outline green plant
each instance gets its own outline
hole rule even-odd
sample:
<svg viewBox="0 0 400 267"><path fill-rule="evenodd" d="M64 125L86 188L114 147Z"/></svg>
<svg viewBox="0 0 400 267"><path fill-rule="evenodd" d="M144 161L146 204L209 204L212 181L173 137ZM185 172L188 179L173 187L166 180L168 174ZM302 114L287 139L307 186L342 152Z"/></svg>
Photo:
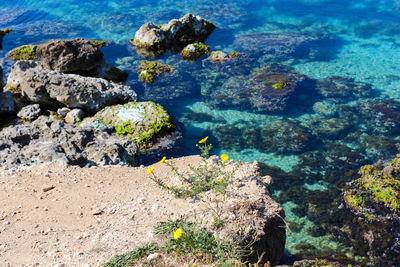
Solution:
<svg viewBox="0 0 400 267"><path fill-rule="evenodd" d="M166 162L165 163L182 182L182 186L168 186L154 174L154 166L150 167L147 171L151 178L157 185L163 189L167 189L173 193L178 197L199 197L203 192L212 191L218 193L225 194L227 186L230 184L230 179L237 169L237 166L231 170L226 169L226 163L229 159L229 155L223 154L216 163L211 163L203 157L203 162L197 167L189 166L190 174L180 172L173 162L174 161ZM200 144L204 144L204 147L209 147L206 145L207 137L199 141ZM160 163L164 165L165 158L163 158ZM206 153L208 157L209 148Z"/></svg>
<svg viewBox="0 0 400 267"><path fill-rule="evenodd" d="M212 144L207 145L208 136L198 142L198 144L196 144L196 148L197 146L201 152L201 156L206 159L207 159L211 156L210 155L209 153L212 148Z"/></svg>
<svg viewBox="0 0 400 267"><path fill-rule="evenodd" d="M166 257L173 258L180 264L188 264L190 266L209 264L222 267L236 266L238 267L251 266L251 264L243 259L252 252L251 245L241 246L239 241L226 240L222 240L215 236L205 228L200 228L195 224L181 218L171 221L158 223L155 227L153 231L156 237L161 240L162 245L145 245L141 247L136 247L131 251L122 255L114 256L110 261L103 265L103 267L113 267L132 266L136 265L143 266L162 266L163 262L159 262L157 258L150 261L144 257L156 252L162 254Z"/></svg>
<svg viewBox="0 0 400 267"><path fill-rule="evenodd" d="M139 261L143 259L143 257L148 255L160 249L156 246L152 244L149 245L147 245L140 247L136 247L131 251L127 253L120 255L114 256L110 261L103 265L103 267L119 267L132 266Z"/></svg>
<svg viewBox="0 0 400 267"><path fill-rule="evenodd" d="M164 243L163 248L167 253L175 253L179 256L184 256L186 260L195 258L196 262L204 264L214 264L217 266L232 266L233 262L242 264L236 266L245 266L245 262L242 262L241 258L249 250L240 248L238 242L229 241L224 241L217 238L204 228L198 229L195 224L182 219L159 223L155 228L155 235L161 237L168 237L168 240ZM180 235L174 237L171 233L175 232L178 228L181 232Z"/></svg>

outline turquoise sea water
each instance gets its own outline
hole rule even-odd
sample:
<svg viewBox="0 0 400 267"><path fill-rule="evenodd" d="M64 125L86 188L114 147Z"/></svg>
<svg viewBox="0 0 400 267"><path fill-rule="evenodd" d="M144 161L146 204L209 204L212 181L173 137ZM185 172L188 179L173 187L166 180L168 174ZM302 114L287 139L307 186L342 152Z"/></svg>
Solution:
<svg viewBox="0 0 400 267"><path fill-rule="evenodd" d="M107 61L129 72L128 83L137 88L140 99L150 99L162 103L185 129L183 154L195 153L195 143L208 134L217 154L226 153L236 160L261 161L263 173L273 175L276 199L283 204L291 231L288 232L286 256L283 260L320 255L356 257L362 252L354 251L346 241L331 234L340 224L333 211L340 201L340 188L356 174L351 171L381 158L385 159L399 153L400 123L400 79L400 0L353 1L337 0L248 0L203 1L193 0L182 1L96 0L81 1L75 0L0 0L0 28L10 27L14 30L4 38L0 58L6 77L12 62L4 57L8 51L19 45L44 42L50 39L81 37L107 40L110 44L103 49ZM228 70L217 67L201 59L195 63L183 61L179 55L167 53L156 60L168 63L178 70L178 76L145 87L137 81L137 67L142 59L128 43L142 23L150 21L161 24L190 12L199 15L215 23L218 27L206 42L214 50L242 52L249 57ZM215 105L209 96L213 91L240 89L240 82L249 80L257 68L271 62L285 64L312 80L304 90L294 95L285 112L260 112L232 105ZM292 40L296 36L308 41L299 44L290 41L282 43L284 51L267 53L269 40L262 33L286 34Z"/></svg>

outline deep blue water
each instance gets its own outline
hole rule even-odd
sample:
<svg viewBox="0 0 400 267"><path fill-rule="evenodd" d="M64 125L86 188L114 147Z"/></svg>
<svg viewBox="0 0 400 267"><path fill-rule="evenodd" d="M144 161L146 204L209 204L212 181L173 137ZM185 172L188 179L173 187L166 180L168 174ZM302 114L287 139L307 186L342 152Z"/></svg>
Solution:
<svg viewBox="0 0 400 267"><path fill-rule="evenodd" d="M195 143L207 134L214 145L214 154L226 153L235 160L263 162L263 173L273 175L276 200L283 204L291 230L287 240L287 257L310 257L321 255L356 257L360 252L354 251L345 240L339 240L331 234L341 221L332 214L340 198L340 188L355 175L354 171L364 164L387 158L399 153L400 123L400 78L400 0L363 0L358 1L338 0L247 0L202 1L194 0L159 1L119 0L63 0L0 0L0 28L10 27L13 31L4 38L0 58L6 77L12 62L4 57L11 48L30 43L41 43L54 38L84 37L108 40L110 44L103 49L107 61L129 72L128 83L137 89L140 99L149 99L162 103L185 129L184 155L195 153ZM224 69L201 59L195 63L183 61L179 55L167 53L157 59L173 66L178 72L175 76L159 81L149 87L138 83L137 68L142 59L128 42L143 23L150 21L161 24L190 12L199 15L215 23L218 27L206 42L212 50L241 51L246 58ZM233 105L216 103L214 92L222 92L219 96L227 96L226 92L237 93L260 67L272 62L283 64L308 77L309 81L292 99L285 112L264 112ZM282 42L282 52L270 52L268 44L272 39L265 33L272 33L305 41L300 43Z"/></svg>

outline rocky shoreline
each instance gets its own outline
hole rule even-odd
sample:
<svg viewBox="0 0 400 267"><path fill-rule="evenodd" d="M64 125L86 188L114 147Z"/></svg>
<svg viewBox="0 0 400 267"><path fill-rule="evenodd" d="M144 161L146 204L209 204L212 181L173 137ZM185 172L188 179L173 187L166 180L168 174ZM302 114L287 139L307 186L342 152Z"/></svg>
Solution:
<svg viewBox="0 0 400 267"><path fill-rule="evenodd" d="M147 233L158 222L180 217L194 222L193 209L206 221L203 226L213 234L225 239L244 240L242 247L250 245L252 250L249 260L276 266L283 255L286 231L285 214L280 205L271 198L270 188L273 178L259 174L257 163L240 165L225 194L209 192L191 199L174 198L172 189L161 190L148 176L142 164L156 162L166 155L179 155L183 140L182 128L161 104L150 101L136 101L140 99L152 98L172 101L190 94L191 81L176 84L170 81L184 80L185 65L202 58L201 64L206 67L203 75L206 81L209 72L217 68L228 81L218 87L218 78L210 78L210 86L202 88L200 94L210 107L229 107L273 114L290 110L310 88L323 98L340 103L356 99L360 95L372 95L372 89L349 78L332 77L322 80L315 80L279 63L262 64L251 73L243 72L243 67L252 57L271 56L284 59L295 53L317 53L303 50L305 45L328 38L320 35L283 34L248 34L239 36L233 45L244 53L215 51L203 43L216 27L212 22L198 16L189 14L162 25L147 22L136 33L131 43L138 54L147 59L154 59L169 51L186 60L178 69L155 61L142 61L138 69L138 83L125 84L128 73L105 62L102 48L108 44L98 40L73 39L69 40L51 40L43 44L18 46L7 54L15 62L5 83L0 67L0 122L10 126L0 129L0 182L6 186L7 196L18 195L18 188L6 181L16 178L16 185L22 185L26 193L33 191L30 197L47 200L44 213L37 216L48 216L47 211L58 207L58 200L53 204L48 200L62 198L69 189L58 185L47 191L38 188L48 181L73 186L68 179L77 175L78 193L81 187L96 188L97 176L108 183L110 190L98 185L108 197L107 204L100 207L83 207L84 215L78 215L91 223L90 229L74 242L62 234L63 229L54 230L54 222L47 221L48 229L29 233L37 239L40 235L44 241L41 245L30 244L36 255L26 259L23 251L16 256L15 250L28 249L11 231L25 231L20 222L32 207L20 212L11 209L1 213L0 221L6 225L0 229L0 238L5 237L0 252L8 253L4 264L40 263L76 265L85 262L96 265L103 264L115 254L125 253L134 246L144 245L144 241L156 242L153 238L137 232L131 233L126 226L135 227L136 221L145 224ZM399 261L399 175L397 158L393 161L362 167L359 177L347 185L335 210L328 211L344 225L328 231L337 233L338 238L352 243L358 254L364 257L359 264L391 265ZM326 122L315 121L312 131L292 120L284 119L253 131L244 131L238 135L258 149L282 155L301 155L311 148L313 137L320 135L335 140L354 129L347 120L352 111L343 104L337 111L338 116ZM371 100L360 104L363 118L370 121L379 121L378 133L397 133L399 122L397 115L398 103L384 100ZM349 259L325 258L295 262L293 266L347 266L355 263ZM187 173L188 164L210 164L219 168L225 166L221 159L213 158L206 161L198 157L181 157L175 161ZM151 200L118 197L118 208L111 207L112 198L109 194L136 194L147 192L157 192L158 197ZM222 212L226 228L215 230L215 210L221 202L225 205ZM64 241L69 244L59 249L44 249L49 236L56 238L55 247ZM329 108L318 102L311 107L316 113L329 114ZM107 231L119 231L119 227L123 228L123 234L135 236L128 238L124 236L101 238L108 235ZM174 203L169 207L163 207L158 217L151 217L158 203ZM164 181L173 183L165 166L153 165L156 169L161 168ZM124 187L133 176L140 188ZM159 255L159 261L172 262L171 256ZM222 128L216 134L225 135L235 129ZM153 220L150 225L144 217L136 220L142 212ZM108 251L109 242L122 242L121 246L115 246ZM162 92L153 90L154 84L163 85ZM102 247L94 247L88 243L101 241ZM131 211L127 204L141 207ZM182 209L176 213L170 210L175 206ZM0 31L0 41L8 31ZM101 200L97 195L90 205ZM240 224L251 227L244 231ZM76 251L71 250L72 246L81 247ZM229 146L236 145L232 137ZM232 168L238 163L228 162ZM119 175L127 178L117 181ZM124 226L115 220L126 222ZM101 226L93 227L95 221ZM57 181L58 174L64 177ZM118 192L117 185L124 189ZM187 177L190 185L192 176Z"/></svg>
<svg viewBox="0 0 400 267"><path fill-rule="evenodd" d="M224 168L236 168L224 195L207 192L201 196L204 201L175 198L167 191L163 193L146 175L144 168L115 167L111 168L105 166L139 166L143 158L153 157L153 161L159 156L175 150L179 147L182 134L167 111L159 104L152 102L138 102L135 88L121 84L126 78L126 73L104 62L104 56L100 49L105 44L99 41L74 39L70 40L52 40L43 44L18 47L7 54L15 62L0 95L0 111L3 116L19 116L19 122L0 130L0 153L1 181L8 196L0 201L5 202L12 194L16 198L15 188L7 182L11 176L27 190L33 190L29 197L35 198L39 192L42 205L48 199L63 199L67 196L74 198L73 194L85 191L78 188L68 193L70 189L64 186L70 183L69 179L75 175L86 178L74 184L85 183L88 188L92 187L101 172L107 172L107 177L100 178L108 185L103 194L109 195L117 184L139 182L143 184L128 190L144 210L169 203L165 208L179 208L179 212L170 214L167 210L158 210L159 219L140 219L139 210L129 215L132 224L141 221L148 227L157 222L177 217L194 221L198 215L205 221L202 225L222 238L240 241L241 246L251 248L253 260L277 265L283 253L285 244L285 233L284 210L270 197L271 178L259 176L257 164L229 162ZM58 240L53 245L73 241L62 235L63 229L57 227L64 220L55 209L52 216L53 204L48 202L45 210L47 219L55 215L57 225L47 220L46 237L28 249L28 239L20 244L11 233L22 231L20 221L25 222L44 215L33 215L21 208L16 216L10 215L11 210L2 212L0 220L5 223L1 230L1 254L5 256L3 264L54 263L72 265L77 263L102 264L114 254L124 252L130 248L125 245L104 253L100 248L97 256L93 258L93 248L81 243L88 237L106 235L101 229L116 229L122 225L111 221L122 219L116 215L128 206L116 208L101 206L101 211L81 214L80 219L104 221L110 226L90 227L78 241L81 252L77 254L70 250L72 243L54 251L44 248L53 236ZM140 28L132 42L137 49L158 50L185 48L182 56L191 60L195 60L207 53L208 49L203 53L197 51L197 42L205 40L216 26L202 18L189 14L179 20L173 20L163 29L147 24ZM187 173L188 164L210 164L221 169L216 157L203 162L199 157L176 158L176 164ZM149 62L141 70L141 76L162 74L160 67L174 70ZM125 231L125 244L140 244L150 238L140 235L132 239L128 238L131 234ZM139 192L157 192L158 198L141 200ZM215 229L212 223L216 210L224 227ZM129 181L115 181L121 173L131 173ZM37 232L29 231L31 241L44 233L39 230ZM59 184L36 190L40 183L55 183ZM162 176L169 179L174 178L163 168ZM109 242L122 245L115 235ZM84 206L94 204L92 199L81 202ZM24 253L32 249L36 252L28 257ZM165 40L161 42L160 31L166 33ZM143 83L156 80L145 77ZM56 200L54 204L60 205L63 201ZM30 206L30 204L21 203L23 207ZM40 223L36 228L46 227ZM103 241L106 246L113 245ZM227 60L234 56L223 57ZM118 194L127 195L119 190ZM159 36L155 39L147 36Z"/></svg>

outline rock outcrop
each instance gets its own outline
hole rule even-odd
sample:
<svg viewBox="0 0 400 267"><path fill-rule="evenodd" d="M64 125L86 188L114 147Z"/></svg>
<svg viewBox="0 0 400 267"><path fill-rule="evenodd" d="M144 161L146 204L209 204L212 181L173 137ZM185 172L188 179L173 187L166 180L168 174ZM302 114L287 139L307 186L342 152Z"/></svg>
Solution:
<svg viewBox="0 0 400 267"><path fill-rule="evenodd" d="M126 72L104 62L104 56L100 49L105 45L105 41L91 40L87 40L80 38L67 40L56 39L51 40L46 43L38 45L26 45L15 48L6 55L13 60L39 60L43 68L47 70L53 70L65 73L74 74L78 74L91 77L103 78L110 81L119 83L125 81L128 75Z"/></svg>
<svg viewBox="0 0 400 267"><path fill-rule="evenodd" d="M195 61L209 52L209 46L205 45L204 43L198 42L197 43L193 43L186 46L184 48L181 53L181 55L184 59L188 60Z"/></svg>
<svg viewBox="0 0 400 267"><path fill-rule="evenodd" d="M106 125L111 125L115 130L117 135L123 136L135 142L140 148L148 148L152 146L157 139L165 136L174 132L176 128L172 118L166 110L160 105L153 102L133 102L126 104L107 107L97 113L94 117L102 122Z"/></svg>
<svg viewBox="0 0 400 267"><path fill-rule="evenodd" d="M174 19L163 25L158 26L153 23L147 23L141 26L139 30L135 34L135 38L130 41L138 49L138 53L142 49L153 51L160 51L154 55L156 56L161 54L166 50L179 50L184 46L191 43L202 42L210 35L215 28L215 25L201 17L190 14L186 14L185 16L179 19ZM146 55L145 53L141 55Z"/></svg>
<svg viewBox="0 0 400 267"><path fill-rule="evenodd" d="M341 212L348 212L348 216L340 216L343 218L345 227L342 228L342 232L353 244L358 253L368 256L371 266L396 266L400 261L400 173L400 154L394 160L387 162L379 161L373 165L366 165L359 170L360 178L351 182L344 192L344 204L341 205Z"/></svg>
<svg viewBox="0 0 400 267"><path fill-rule="evenodd" d="M65 106L71 108L80 108L90 112L95 112L109 105L136 100L136 94L129 86L117 85L100 78L85 77L73 74L66 74L56 71L50 71L42 69L37 62L31 61L19 61L14 64L11 70L5 90L18 91L29 101L41 104L55 106Z"/></svg>
<svg viewBox="0 0 400 267"><path fill-rule="evenodd" d="M78 39L66 40L59 40L61 39L51 40L44 44L38 45L36 49L36 55L40 58L42 66L46 69L69 73L73 73L83 71L91 71L97 68L103 64L103 54L97 46L90 41L79 38Z"/></svg>
<svg viewBox="0 0 400 267"><path fill-rule="evenodd" d="M51 162L55 160L60 160L72 165L87 166L122 165L137 166L139 162L138 149L136 145L130 140L114 137L104 132L97 132L89 128L83 128L78 126L67 124L52 118L42 116L36 120L29 124L21 124L4 128L0 133L0 166L11 168L25 165L28 166L40 163Z"/></svg>
<svg viewBox="0 0 400 267"><path fill-rule="evenodd" d="M11 32L11 29L7 28L6 29L0 30L0 49L2 49L2 40L5 35Z"/></svg>

